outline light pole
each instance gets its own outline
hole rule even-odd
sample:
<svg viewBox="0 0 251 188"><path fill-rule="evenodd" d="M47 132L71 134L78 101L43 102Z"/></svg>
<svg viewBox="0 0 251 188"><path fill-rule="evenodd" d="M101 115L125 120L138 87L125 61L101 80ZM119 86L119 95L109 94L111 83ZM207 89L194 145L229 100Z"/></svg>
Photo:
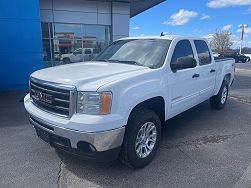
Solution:
<svg viewBox="0 0 251 188"><path fill-rule="evenodd" d="M242 51L242 44L244 36L245 28L249 27L248 26L247 24L241 24L237 27L241 28L241 32L240 43L240 50L239 52L241 55Z"/></svg>

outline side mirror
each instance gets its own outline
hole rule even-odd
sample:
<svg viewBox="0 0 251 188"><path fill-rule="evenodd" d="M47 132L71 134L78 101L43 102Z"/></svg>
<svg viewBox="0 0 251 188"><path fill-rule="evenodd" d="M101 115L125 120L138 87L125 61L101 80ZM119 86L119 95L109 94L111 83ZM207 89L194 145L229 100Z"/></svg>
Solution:
<svg viewBox="0 0 251 188"><path fill-rule="evenodd" d="M197 63L195 59L191 57L179 57L181 58L176 58L178 59L174 62L171 62L171 66L170 64L172 71L176 72L178 70L183 69L192 68L196 67Z"/></svg>

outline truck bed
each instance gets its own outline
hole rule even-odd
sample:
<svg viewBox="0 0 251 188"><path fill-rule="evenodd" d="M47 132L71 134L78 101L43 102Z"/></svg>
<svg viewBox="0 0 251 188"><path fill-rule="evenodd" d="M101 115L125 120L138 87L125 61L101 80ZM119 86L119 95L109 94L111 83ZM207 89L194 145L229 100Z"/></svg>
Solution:
<svg viewBox="0 0 251 188"><path fill-rule="evenodd" d="M225 61L230 60L235 60L233 58L229 58L219 57L214 57L215 62Z"/></svg>

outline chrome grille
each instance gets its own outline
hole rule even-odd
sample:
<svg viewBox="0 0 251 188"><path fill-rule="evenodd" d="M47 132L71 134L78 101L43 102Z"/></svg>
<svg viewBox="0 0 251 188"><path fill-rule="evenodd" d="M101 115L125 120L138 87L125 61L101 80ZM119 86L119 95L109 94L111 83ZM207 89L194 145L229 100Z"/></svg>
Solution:
<svg viewBox="0 0 251 188"><path fill-rule="evenodd" d="M30 95L33 101L34 105L35 105L39 108L48 112L51 113L61 116L68 117L72 116L72 115L75 111L76 90L74 86L64 85L45 81L41 80L31 77L30 80Z"/></svg>

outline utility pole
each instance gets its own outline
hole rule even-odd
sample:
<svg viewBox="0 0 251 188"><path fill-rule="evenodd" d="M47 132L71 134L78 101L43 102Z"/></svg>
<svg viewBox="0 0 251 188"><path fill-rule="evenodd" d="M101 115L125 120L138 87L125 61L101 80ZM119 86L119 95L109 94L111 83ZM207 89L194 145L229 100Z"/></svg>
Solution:
<svg viewBox="0 0 251 188"><path fill-rule="evenodd" d="M247 29L248 25L246 24L241 24L237 27L241 28L241 32L240 43L240 48L239 53L242 54L242 44L244 36L245 30L246 27Z"/></svg>

